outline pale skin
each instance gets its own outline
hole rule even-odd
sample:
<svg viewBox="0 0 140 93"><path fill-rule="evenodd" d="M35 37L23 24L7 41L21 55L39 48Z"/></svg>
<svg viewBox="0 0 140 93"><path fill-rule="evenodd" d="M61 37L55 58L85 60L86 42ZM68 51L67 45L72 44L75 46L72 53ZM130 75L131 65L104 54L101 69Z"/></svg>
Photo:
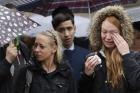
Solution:
<svg viewBox="0 0 140 93"><path fill-rule="evenodd" d="M120 32L118 28L112 24L107 20L105 20L104 22L103 20L102 26L102 30L101 35L102 41L105 47L109 48L107 49L113 49L111 48L117 47L118 50L122 56L126 54L130 53L129 47L128 44L120 34ZM96 66L99 64L100 64L100 63L97 57L91 56L89 57L88 57L85 63L85 71L84 69L85 74L89 76L93 74Z"/></svg>
<svg viewBox="0 0 140 93"><path fill-rule="evenodd" d="M100 63L97 57L93 56L89 56L91 57L88 57L85 63L85 70L84 71L86 75L90 76L94 71L95 67L99 64L100 64Z"/></svg>
<svg viewBox="0 0 140 93"><path fill-rule="evenodd" d="M124 55L130 53L129 47L127 42L125 41L121 35L117 33L113 33L112 36L113 39L115 44L121 55Z"/></svg>
<svg viewBox="0 0 140 93"><path fill-rule="evenodd" d="M56 50L57 52L57 46L53 43L55 42L51 40L52 38L51 39L48 37L44 35L40 34L39 33L36 37L35 44L33 48L33 51L36 58L40 63L41 61L41 64L43 68L47 73L51 73L52 72L56 69L56 65L54 63L54 57Z"/></svg>
<svg viewBox="0 0 140 93"><path fill-rule="evenodd" d="M18 52L17 54L18 51L16 46L11 42L10 41L9 45L6 50L6 60L10 63L11 63L16 59Z"/></svg>

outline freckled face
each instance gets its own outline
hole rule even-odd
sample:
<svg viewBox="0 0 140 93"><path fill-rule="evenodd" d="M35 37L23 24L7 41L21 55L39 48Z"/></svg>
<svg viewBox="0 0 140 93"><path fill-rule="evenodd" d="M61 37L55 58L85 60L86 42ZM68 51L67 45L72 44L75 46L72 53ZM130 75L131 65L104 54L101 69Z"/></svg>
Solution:
<svg viewBox="0 0 140 93"><path fill-rule="evenodd" d="M101 31L101 36L102 42L104 46L111 49L115 47L115 44L113 40L112 35L114 33L120 33L120 30L114 25L106 19L102 22Z"/></svg>

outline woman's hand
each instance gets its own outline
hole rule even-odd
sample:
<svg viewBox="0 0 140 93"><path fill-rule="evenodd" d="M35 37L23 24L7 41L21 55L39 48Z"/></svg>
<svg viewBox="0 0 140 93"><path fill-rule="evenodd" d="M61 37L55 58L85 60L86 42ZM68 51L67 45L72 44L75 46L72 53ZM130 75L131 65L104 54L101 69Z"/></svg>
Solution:
<svg viewBox="0 0 140 93"><path fill-rule="evenodd" d="M10 41L9 45L6 50L6 60L10 63L11 63L16 59L17 53L17 47L11 42Z"/></svg>
<svg viewBox="0 0 140 93"><path fill-rule="evenodd" d="M96 55L92 56L89 56L86 61L85 63L85 67L84 71L87 76L88 76L92 75L95 70L95 67L99 64L101 64L101 59Z"/></svg>
<svg viewBox="0 0 140 93"><path fill-rule="evenodd" d="M112 36L115 44L117 48L121 55L126 55L124 54L130 53L129 47L128 44L120 34L116 33L112 33Z"/></svg>

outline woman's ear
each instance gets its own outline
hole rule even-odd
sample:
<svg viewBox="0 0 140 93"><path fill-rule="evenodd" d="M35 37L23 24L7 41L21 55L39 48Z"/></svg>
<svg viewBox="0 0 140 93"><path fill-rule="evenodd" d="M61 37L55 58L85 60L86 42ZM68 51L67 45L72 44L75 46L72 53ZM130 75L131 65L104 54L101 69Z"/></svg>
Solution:
<svg viewBox="0 0 140 93"><path fill-rule="evenodd" d="M57 46L55 44L52 49L52 53L55 53L57 50Z"/></svg>

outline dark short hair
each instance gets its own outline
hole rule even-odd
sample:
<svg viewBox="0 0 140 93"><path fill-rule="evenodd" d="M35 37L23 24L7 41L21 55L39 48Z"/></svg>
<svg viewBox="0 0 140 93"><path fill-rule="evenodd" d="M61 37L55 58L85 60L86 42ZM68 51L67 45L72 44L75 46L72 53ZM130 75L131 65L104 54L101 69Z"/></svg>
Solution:
<svg viewBox="0 0 140 93"><path fill-rule="evenodd" d="M65 21L69 20L73 21L72 22L74 26L74 14L73 13L68 7L64 6L60 6L56 8L52 13L52 24L54 29L56 29L59 24Z"/></svg>

